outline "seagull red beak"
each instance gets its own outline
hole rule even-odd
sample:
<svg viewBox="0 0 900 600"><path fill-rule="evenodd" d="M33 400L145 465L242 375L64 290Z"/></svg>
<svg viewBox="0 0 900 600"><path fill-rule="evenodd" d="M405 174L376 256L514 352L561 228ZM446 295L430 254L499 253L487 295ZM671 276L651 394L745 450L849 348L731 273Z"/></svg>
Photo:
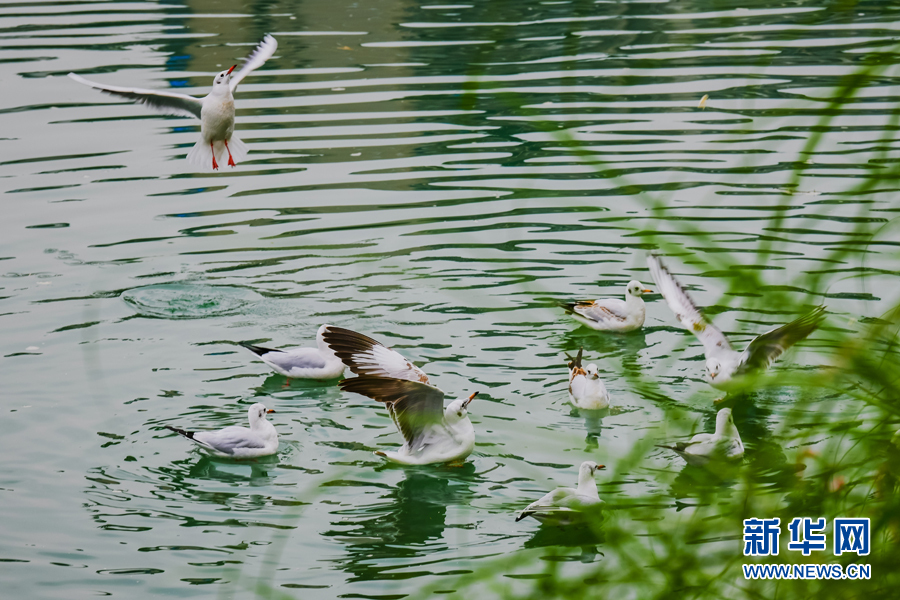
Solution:
<svg viewBox="0 0 900 600"><path fill-rule="evenodd" d="M276 411L273 409L267 409L267 414L275 413Z"/></svg>
<svg viewBox="0 0 900 600"><path fill-rule="evenodd" d="M652 290L648 289L643 289L642 292L645 293L653 293Z"/></svg>
<svg viewBox="0 0 900 600"><path fill-rule="evenodd" d="M478 394L478 392L476 392L469 396L469 398L463 403L463 408L467 408L468 406L471 402Z"/></svg>
<svg viewBox="0 0 900 600"><path fill-rule="evenodd" d="M230 75L234 69L235 69L237 65L233 65L228 71L227 73Z"/></svg>

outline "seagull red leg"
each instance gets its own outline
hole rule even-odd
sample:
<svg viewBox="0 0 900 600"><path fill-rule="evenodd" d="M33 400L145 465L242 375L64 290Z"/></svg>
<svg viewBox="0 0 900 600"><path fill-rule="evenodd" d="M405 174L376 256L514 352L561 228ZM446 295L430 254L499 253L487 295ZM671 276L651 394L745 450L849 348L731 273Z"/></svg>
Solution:
<svg viewBox="0 0 900 600"><path fill-rule="evenodd" d="M215 156L214 143L210 141L210 145L212 153L212 167L214 170L218 170L218 167Z"/></svg>
<svg viewBox="0 0 900 600"><path fill-rule="evenodd" d="M224 140L224 143L229 156L228 165L232 167L236 166L235 162L234 162L228 146L228 140Z"/></svg>

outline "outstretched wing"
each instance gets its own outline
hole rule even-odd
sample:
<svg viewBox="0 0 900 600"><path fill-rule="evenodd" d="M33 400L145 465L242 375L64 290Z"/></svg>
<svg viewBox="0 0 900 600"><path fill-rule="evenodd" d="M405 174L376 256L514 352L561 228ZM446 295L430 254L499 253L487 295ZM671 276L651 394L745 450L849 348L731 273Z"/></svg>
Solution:
<svg viewBox="0 0 900 600"><path fill-rule="evenodd" d="M74 73L68 73L69 77L78 82L111 95L118 96L143 105L151 109L164 114L200 118L202 101L191 96L169 92L163 92L134 88L128 88L106 85L90 81Z"/></svg>
<svg viewBox="0 0 900 600"><path fill-rule="evenodd" d="M687 293L656 256L650 255L647 260L650 272L660 291L670 308L685 328L696 336L704 346L707 357L711 356L719 349L731 350L731 346L724 334L712 324L706 320Z"/></svg>
<svg viewBox="0 0 900 600"><path fill-rule="evenodd" d="M741 356L741 364L735 374L739 374L758 369L768 368L780 355L797 342L805 338L818 328L824 319L825 311L825 306L819 306L807 314L787 324L760 335L752 340Z"/></svg>
<svg viewBox="0 0 900 600"><path fill-rule="evenodd" d="M253 71L262 66L273 55L276 50L278 45L276 39L268 33L246 60L239 72L231 77L230 86L232 93L234 93L240 82Z"/></svg>
<svg viewBox="0 0 900 600"><path fill-rule="evenodd" d="M322 337L326 343L345 364L356 374L388 378L392 378L429 384L429 380L426 374L399 353L386 347L379 342L358 332L338 327L327 326Z"/></svg>
<svg viewBox="0 0 900 600"><path fill-rule="evenodd" d="M399 379L360 375L359 377L343 380L338 384L342 390L361 394L386 404L396 425L411 448L416 449L418 442L427 436L433 426L443 424L443 411L444 393L439 389L421 382Z"/></svg>

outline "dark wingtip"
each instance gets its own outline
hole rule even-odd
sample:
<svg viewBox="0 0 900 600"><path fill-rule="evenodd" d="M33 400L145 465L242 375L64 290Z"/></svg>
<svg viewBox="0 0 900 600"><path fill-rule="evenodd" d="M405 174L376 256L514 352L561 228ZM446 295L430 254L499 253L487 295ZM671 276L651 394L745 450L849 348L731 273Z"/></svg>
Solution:
<svg viewBox="0 0 900 600"><path fill-rule="evenodd" d="M170 430L189 439L193 439L194 432L188 431L170 426L165 424L165 428Z"/></svg>
<svg viewBox="0 0 900 600"><path fill-rule="evenodd" d="M518 522L527 517L527 516L532 513L527 513L523 511L523 512L518 515L515 520L517 522Z"/></svg>
<svg viewBox="0 0 900 600"><path fill-rule="evenodd" d="M570 356L566 352L566 358L570 361L566 364L570 370L574 368L581 368L582 364L583 351L583 347L580 347L578 353L574 358Z"/></svg>
<svg viewBox="0 0 900 600"><path fill-rule="evenodd" d="M566 313L570 314L574 313L574 309L577 304L572 302L567 302L559 300L554 300L554 303L559 307L563 309Z"/></svg>
<svg viewBox="0 0 900 600"><path fill-rule="evenodd" d="M352 372L361 375L366 374L366 368L355 363L353 359L355 355L371 351L375 347L384 345L376 340L358 332L343 328L328 325L323 334L323 340Z"/></svg>
<svg viewBox="0 0 900 600"><path fill-rule="evenodd" d="M249 350L259 356L261 356L270 352L274 352L278 351L278 350L257 346L248 343L242 342L238 342L239 345Z"/></svg>

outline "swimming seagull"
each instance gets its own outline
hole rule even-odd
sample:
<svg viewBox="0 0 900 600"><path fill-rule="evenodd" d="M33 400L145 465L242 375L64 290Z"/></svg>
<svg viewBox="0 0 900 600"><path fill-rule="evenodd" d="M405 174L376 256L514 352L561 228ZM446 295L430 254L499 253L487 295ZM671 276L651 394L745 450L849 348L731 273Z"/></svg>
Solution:
<svg viewBox="0 0 900 600"><path fill-rule="evenodd" d="M580 348L576 358L568 356L569 380L568 390L570 402L577 408L587 410L600 410L608 408L610 403L610 397L603 382L599 377L598 368L594 363L588 364L586 368L582 368L583 348Z"/></svg>
<svg viewBox="0 0 900 600"><path fill-rule="evenodd" d="M591 461L585 461L580 465L577 489L562 487L558 488L532 503L522 511L516 518L517 522L529 516L533 517L543 523L565 525L580 520L579 513L596 509L603 505L603 501L599 497L597 486L593 476L596 471L606 467Z"/></svg>
<svg viewBox="0 0 900 600"><path fill-rule="evenodd" d="M323 335L329 325L325 324L318 329L316 336L317 348L303 347L281 350L262 347L241 342L240 345L253 352L274 371L289 378L308 379L333 379L343 375L345 368L344 364L324 341Z"/></svg>
<svg viewBox="0 0 900 600"><path fill-rule="evenodd" d="M246 60L245 64L236 74L232 74L237 65L218 73L214 79L212 91L205 97L199 98L177 93L111 86L90 81L74 73L67 75L78 82L109 94L122 97L164 114L199 118L201 122L201 138L187 155L188 161L202 168L211 167L218 170L217 156L221 162L228 155L227 165L234 167L248 152L247 146L233 133L235 112L233 94L242 80L253 71L262 66L277 50L277 42L273 36L267 34Z"/></svg>
<svg viewBox="0 0 900 600"><path fill-rule="evenodd" d="M723 408L717 412L715 434L702 433L694 435L689 442L680 442L673 446L661 445L657 447L670 449L676 452L689 464L697 466L702 466L712 461L736 461L742 458L744 454L744 448L738 431L733 420L731 408Z"/></svg>
<svg viewBox="0 0 900 600"><path fill-rule="evenodd" d="M766 369L786 350L815 331L824 319L825 306L818 306L807 314L787 324L762 334L753 339L743 352L735 351L723 333L706 320L682 287L656 256L650 255L647 259L651 274L665 300L683 326L700 340L705 350L708 381L714 387L725 390L737 388L741 385L740 377Z"/></svg>
<svg viewBox="0 0 900 600"><path fill-rule="evenodd" d="M567 313L572 315L576 320L593 329L602 331L627 332L641 328L645 319L645 304L641 297L645 293L651 293L653 290L645 289L640 282L633 280L628 283L626 289L625 300L610 298L559 304Z"/></svg>
<svg viewBox="0 0 900 600"><path fill-rule="evenodd" d="M267 408L261 403L255 403L248 410L250 429L239 426L229 426L217 431L199 432L188 431L167 425L165 427L192 441L210 454L217 457L240 458L254 458L276 454L279 444L276 428L267 420L266 415L275 411Z"/></svg>
<svg viewBox="0 0 900 600"><path fill-rule="evenodd" d="M324 335L325 341L335 353L358 377L341 381L339 385L342 390L361 394L385 404L392 419L405 440L404 445L396 452L375 451L376 455L401 464L414 465L455 462L466 458L474 450L475 430L468 417L467 408L478 392L473 393L469 397L455 400L444 409L444 392L431 384L427 375L399 353L364 335L351 330L328 326Z"/></svg>

